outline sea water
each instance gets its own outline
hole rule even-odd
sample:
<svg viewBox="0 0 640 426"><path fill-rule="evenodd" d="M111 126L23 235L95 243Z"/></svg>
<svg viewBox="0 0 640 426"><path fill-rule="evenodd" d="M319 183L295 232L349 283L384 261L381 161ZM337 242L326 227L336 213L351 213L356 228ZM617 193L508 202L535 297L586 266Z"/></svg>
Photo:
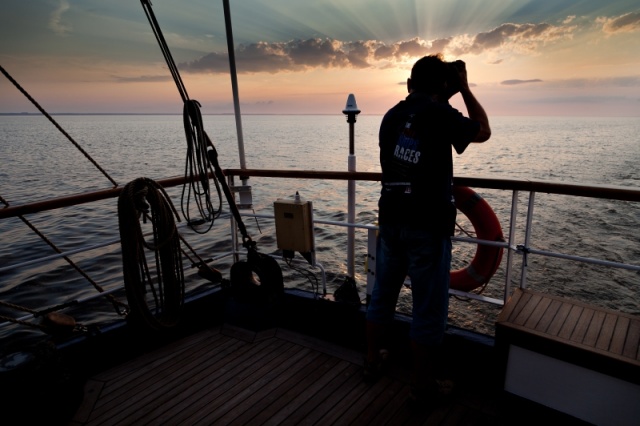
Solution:
<svg viewBox="0 0 640 426"><path fill-rule="evenodd" d="M185 175L186 142L181 115L58 115L54 118L83 152L41 115L0 116L0 195L10 206L112 187L111 179L121 185L139 177L158 179ZM521 179L640 188L640 120L636 117L491 117L493 136L487 143L471 145L463 155L453 155L456 176ZM531 248L623 263L640 264L640 205L628 202L536 194ZM349 148L349 125L343 115L246 115L242 119L247 168L347 171ZM119 237L116 199L36 214L0 222L0 268L55 253L26 223L37 228L62 251L101 244ZM640 314L640 276L637 272L531 255L527 263L527 283L530 288L579 299L626 312ZM23 270L0 271L0 301L34 310L96 295L98 290L62 259ZM274 200L292 197L296 192L313 203L315 219L347 221L347 181L319 181L265 178L250 178L255 212L271 214ZM346 229L333 226L317 226L315 231L317 259L327 272L329 294L346 278ZM104 290L122 285L119 243L72 256L72 260ZM216 147L221 168L239 168L236 122L232 115L208 115L204 117L204 128ZM377 136L381 116L360 115L355 124L355 154L357 171L379 172ZM461 298L451 298L450 323L490 334L500 307ZM228 219L218 219L212 231L203 235L181 227L186 240L207 260L230 250ZM359 182L356 187L356 222L375 225L380 182ZM245 219L249 233L263 252L276 252L274 222L265 219ZM476 189L494 209L508 235L512 191ZM100 299L72 313L80 323L90 324L117 318L112 306ZM366 231L356 230L356 278L363 296L366 283ZM482 293L497 300L504 296L506 254L497 272ZM316 280L284 266L287 282L301 288L318 289ZM473 255L473 246L455 242L453 269L464 267ZM185 261L189 293L208 286ZM33 332L24 326L0 327L0 337ZM404 288L398 307L410 314L410 290ZM168 189L175 207L181 209L181 187ZM519 227L523 224L528 194L520 194ZM232 258L221 258L213 264L227 275ZM0 306L1 315L16 317L26 313ZM516 281L523 259L516 255ZM471 225L460 216L461 225L472 231ZM520 232L514 244L522 244L524 236ZM318 268L307 268L320 277Z"/></svg>

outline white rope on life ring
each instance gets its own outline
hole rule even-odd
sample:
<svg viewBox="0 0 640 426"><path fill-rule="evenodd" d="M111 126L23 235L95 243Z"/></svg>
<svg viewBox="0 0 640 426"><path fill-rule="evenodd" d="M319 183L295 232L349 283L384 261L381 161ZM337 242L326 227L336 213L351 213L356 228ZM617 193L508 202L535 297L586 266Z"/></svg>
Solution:
<svg viewBox="0 0 640 426"><path fill-rule="evenodd" d="M462 186L455 186L453 190L456 208L462 212L470 221L474 228L478 239L490 241L505 241L499 220L490 206L484 199L470 188ZM451 272L450 277L450 288L467 292L475 289L487 283L498 269L502 258L503 248L488 245L478 244L474 258L468 266Z"/></svg>

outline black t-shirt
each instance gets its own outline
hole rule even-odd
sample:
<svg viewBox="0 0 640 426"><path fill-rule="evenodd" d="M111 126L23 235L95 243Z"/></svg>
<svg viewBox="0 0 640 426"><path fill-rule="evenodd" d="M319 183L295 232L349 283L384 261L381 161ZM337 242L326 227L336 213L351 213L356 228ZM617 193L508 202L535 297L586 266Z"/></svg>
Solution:
<svg viewBox="0 0 640 426"><path fill-rule="evenodd" d="M417 93L413 93L386 113L382 121L379 135L380 159L383 176L381 196L379 203L380 215L380 223L402 223L451 235L454 229L456 212L452 194L453 172L452 145L458 154L462 153L480 130L480 124L465 117L458 111L449 105L432 101L430 97Z"/></svg>

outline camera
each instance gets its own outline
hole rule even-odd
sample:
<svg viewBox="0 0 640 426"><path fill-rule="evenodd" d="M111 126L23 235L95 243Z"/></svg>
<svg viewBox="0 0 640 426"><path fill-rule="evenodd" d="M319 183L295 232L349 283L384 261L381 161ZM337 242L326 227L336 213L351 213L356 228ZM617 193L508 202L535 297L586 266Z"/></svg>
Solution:
<svg viewBox="0 0 640 426"><path fill-rule="evenodd" d="M446 86L444 90L444 95L447 100L452 96L459 92L461 87L460 80L460 72L463 72L465 69L465 63L461 60L457 60L452 62L445 62L447 68L446 75Z"/></svg>

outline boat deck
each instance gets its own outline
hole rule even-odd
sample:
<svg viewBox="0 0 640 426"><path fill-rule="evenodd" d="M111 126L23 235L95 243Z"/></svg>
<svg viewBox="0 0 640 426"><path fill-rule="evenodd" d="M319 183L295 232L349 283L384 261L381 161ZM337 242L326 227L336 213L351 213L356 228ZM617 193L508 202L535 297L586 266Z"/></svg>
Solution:
<svg viewBox="0 0 640 426"><path fill-rule="evenodd" d="M362 353L282 329L254 332L232 326L224 325L200 332L91 377L86 383L84 399L70 425L76 425L243 424L373 424L484 425L535 424L542 420L560 420L564 424L581 424L558 413L552 413L505 395L500 389L468 375L465 380L456 379L456 392L450 401L434 408L414 408L407 403L409 393L408 372L395 363L388 375L371 386L362 381Z"/></svg>

